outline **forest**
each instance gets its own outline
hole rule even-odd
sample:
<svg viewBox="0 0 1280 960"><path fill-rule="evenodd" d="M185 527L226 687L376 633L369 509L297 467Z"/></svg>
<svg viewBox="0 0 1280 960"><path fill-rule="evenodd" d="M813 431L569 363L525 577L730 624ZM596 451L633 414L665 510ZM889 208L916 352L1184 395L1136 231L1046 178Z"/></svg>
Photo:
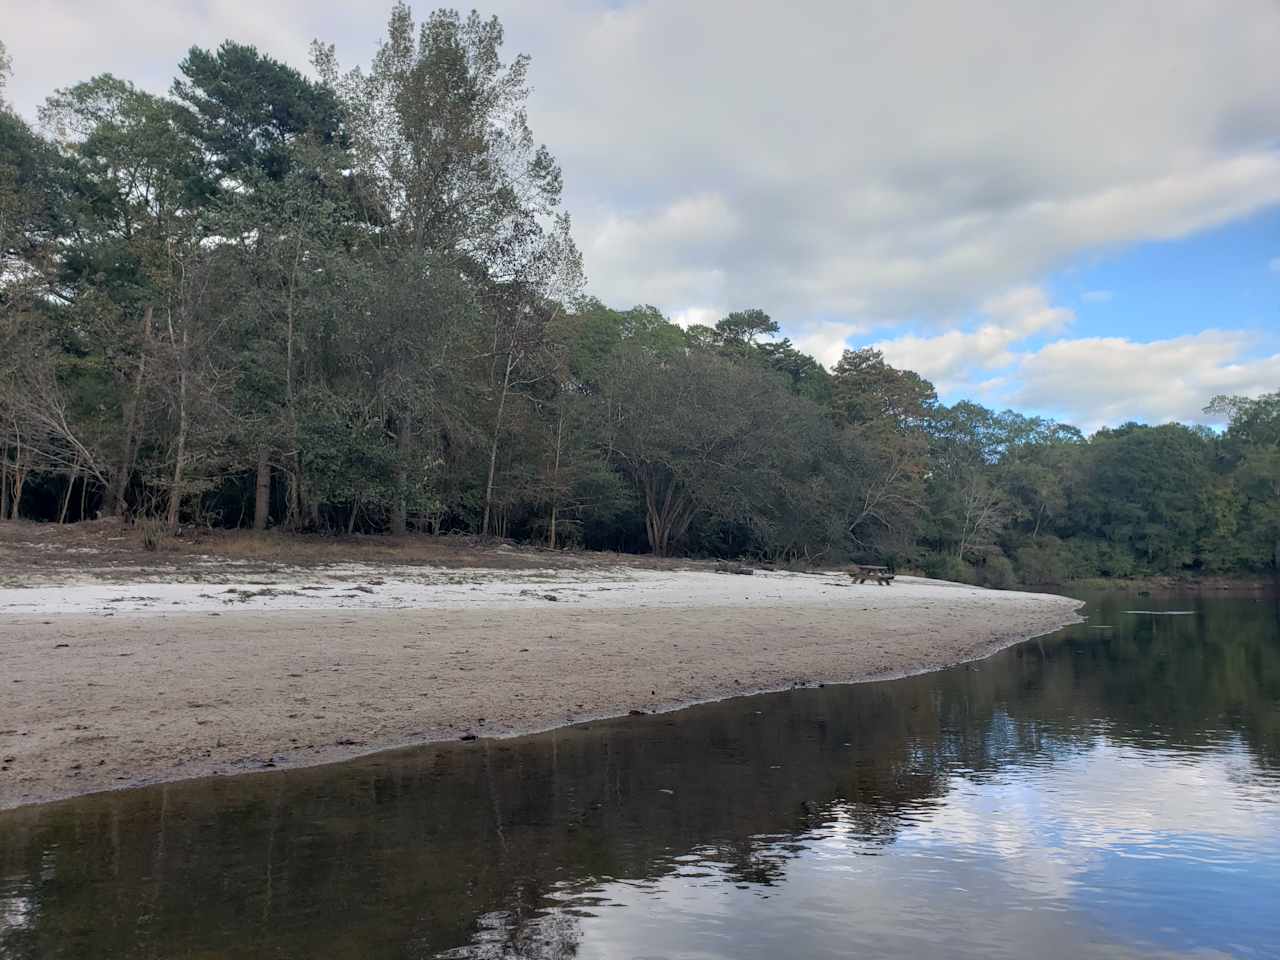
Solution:
<svg viewBox="0 0 1280 960"><path fill-rule="evenodd" d="M528 125L529 58L505 56L500 22L441 9L419 24L398 4L371 64L344 68L334 46L316 43L308 73L233 41L187 53L166 96L105 73L49 95L34 126L0 101L0 518L63 523L114 516L172 533L191 526L271 528L315 534L467 534L575 548L817 564L857 559L993 586L1170 573L1261 574L1280 568L1280 395L1203 398L1227 426L1128 423L1087 436L1073 426L968 402L940 403L932 384L868 348L849 350L830 371L794 346L764 309L744 306L710 326L678 327L650 305L620 309L591 298L562 198L562 170ZM9 70L0 46L0 84Z"/></svg>

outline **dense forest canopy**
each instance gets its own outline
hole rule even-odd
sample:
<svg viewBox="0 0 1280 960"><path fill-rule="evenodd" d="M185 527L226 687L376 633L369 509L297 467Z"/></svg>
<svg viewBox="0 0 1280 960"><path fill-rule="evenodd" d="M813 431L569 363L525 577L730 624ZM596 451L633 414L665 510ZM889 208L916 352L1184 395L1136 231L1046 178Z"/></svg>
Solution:
<svg viewBox="0 0 1280 960"><path fill-rule="evenodd" d="M314 78L238 42L188 52L166 97L105 74L50 95L36 128L0 106L0 517L66 522L112 515L163 525L271 526L300 531L478 533L564 546L789 560L869 559L993 585L1180 571L1259 572L1280 566L1280 395L1206 398L1228 429L1130 423L1086 437L1071 426L966 402L942 404L928 380L891 366L873 349L849 350L830 372L779 335L779 325L760 308L729 313L713 326L676 327L651 306L615 309L590 298L561 200L561 170L527 125L528 59L505 60L499 21L438 10L420 24L399 4L370 66L343 71L334 47L314 46Z"/></svg>

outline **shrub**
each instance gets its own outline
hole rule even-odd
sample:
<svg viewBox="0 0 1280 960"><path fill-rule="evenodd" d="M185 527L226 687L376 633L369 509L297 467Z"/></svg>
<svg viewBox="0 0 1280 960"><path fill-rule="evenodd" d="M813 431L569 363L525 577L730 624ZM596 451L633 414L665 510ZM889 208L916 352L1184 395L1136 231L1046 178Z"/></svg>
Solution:
<svg viewBox="0 0 1280 960"><path fill-rule="evenodd" d="M1013 565L1008 558L1001 553L988 556L983 564L977 570L979 581L982 586L997 589L1012 589L1017 583Z"/></svg>
<svg viewBox="0 0 1280 960"><path fill-rule="evenodd" d="M930 553L922 558L921 565L926 575L932 578L972 584L977 582L974 570L971 566L952 554Z"/></svg>
<svg viewBox="0 0 1280 960"><path fill-rule="evenodd" d="M1035 584L1058 584L1068 577L1061 544L1056 538L1046 538L1027 544L1016 551L1014 565L1018 578L1022 583Z"/></svg>
<svg viewBox="0 0 1280 960"><path fill-rule="evenodd" d="M1100 543L1098 553L1098 573L1106 577L1131 577L1140 573L1137 562L1131 552L1125 547L1108 543Z"/></svg>
<svg viewBox="0 0 1280 960"><path fill-rule="evenodd" d="M1062 540L1060 555L1066 579L1085 579L1099 576L1098 545L1096 541L1080 537Z"/></svg>
<svg viewBox="0 0 1280 960"><path fill-rule="evenodd" d="M144 550L153 552L158 550L161 543L166 537L168 532L165 524L161 520L153 518L145 518L139 522L142 540Z"/></svg>

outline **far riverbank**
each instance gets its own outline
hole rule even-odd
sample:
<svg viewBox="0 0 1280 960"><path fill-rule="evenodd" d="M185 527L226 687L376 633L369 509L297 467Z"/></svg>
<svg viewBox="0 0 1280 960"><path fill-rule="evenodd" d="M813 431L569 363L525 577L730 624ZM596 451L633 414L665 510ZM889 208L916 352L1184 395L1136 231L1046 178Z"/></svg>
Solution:
<svg viewBox="0 0 1280 960"><path fill-rule="evenodd" d="M1277 592L1280 587L1280 578L1272 576L1221 576L1215 575L1193 576L1154 575L1143 577L1113 578L1088 578L1053 584L1026 585L1021 589L1068 593L1105 591L1139 593L1145 592L1210 593L1268 594Z"/></svg>

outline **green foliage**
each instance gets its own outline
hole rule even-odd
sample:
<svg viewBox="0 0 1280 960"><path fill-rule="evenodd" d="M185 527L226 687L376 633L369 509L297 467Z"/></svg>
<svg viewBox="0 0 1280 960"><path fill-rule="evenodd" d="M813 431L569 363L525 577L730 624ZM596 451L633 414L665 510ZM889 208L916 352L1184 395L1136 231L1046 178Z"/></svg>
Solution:
<svg viewBox="0 0 1280 960"><path fill-rule="evenodd" d="M391 480L396 463L396 450L379 419L350 399L327 392L302 397L298 429L302 471L306 477L310 495L323 502L338 505L364 504L384 509L390 505L396 492Z"/></svg>
<svg viewBox="0 0 1280 960"><path fill-rule="evenodd" d="M899 371L888 365L879 351L871 348L845 351L833 372L832 405L836 414L851 426L886 421L903 428L918 426L929 416L937 401L934 386L912 371Z"/></svg>
<svg viewBox="0 0 1280 960"><path fill-rule="evenodd" d="M977 579L973 567L953 554L944 554L931 552L925 554L920 561L920 566L926 576L937 579L966 583L976 583Z"/></svg>
<svg viewBox="0 0 1280 960"><path fill-rule="evenodd" d="M791 454L797 428L820 421L820 410L790 396L777 376L753 363L736 363L716 352L698 348L669 358L625 339L611 366L603 392L609 449L645 504L647 540L654 551L664 555L679 545L695 518L702 515L754 525L767 532L774 547L786 550L780 527L791 487L786 483L797 462Z"/></svg>
<svg viewBox="0 0 1280 960"><path fill-rule="evenodd" d="M747 310L732 312L716 323L714 332L721 343L746 347L754 345L763 338L778 334L779 326L764 310L753 308Z"/></svg>
<svg viewBox="0 0 1280 960"><path fill-rule="evenodd" d="M1000 553L989 555L977 569L978 582L983 586L994 589L1012 589L1018 582L1013 565L1007 557Z"/></svg>
<svg viewBox="0 0 1280 960"><path fill-rule="evenodd" d="M1060 583L1067 578L1067 563L1061 543L1057 538L1046 537L1018 548L1014 558L1014 567L1018 579L1021 583L1054 585Z"/></svg>
<svg viewBox="0 0 1280 960"><path fill-rule="evenodd" d="M1072 525L1103 532L1107 540L1134 558L1136 568L1147 573L1189 568L1196 560L1196 547L1204 530L1207 513L1205 495L1210 487L1212 447L1210 440L1192 429L1176 424L1150 427L1130 423L1118 429L1101 431L1089 444L1084 485L1074 500Z"/></svg>
<svg viewBox="0 0 1280 960"><path fill-rule="evenodd" d="M258 52L254 47L227 40L214 52L193 47L178 67L183 76L173 82L173 94L187 109L178 114L179 122L210 159L215 176L251 180L259 174L271 180L284 179L294 158L294 144L306 137L319 146L339 146L345 141L341 128L341 108L332 88L311 82L298 71Z"/></svg>
<svg viewBox="0 0 1280 960"><path fill-rule="evenodd" d="M55 152L31 130L23 120L0 104L0 262L7 266L21 264L27 269L6 277L0 285L0 303L13 303L29 294L34 280L49 271L56 242L57 161Z"/></svg>

